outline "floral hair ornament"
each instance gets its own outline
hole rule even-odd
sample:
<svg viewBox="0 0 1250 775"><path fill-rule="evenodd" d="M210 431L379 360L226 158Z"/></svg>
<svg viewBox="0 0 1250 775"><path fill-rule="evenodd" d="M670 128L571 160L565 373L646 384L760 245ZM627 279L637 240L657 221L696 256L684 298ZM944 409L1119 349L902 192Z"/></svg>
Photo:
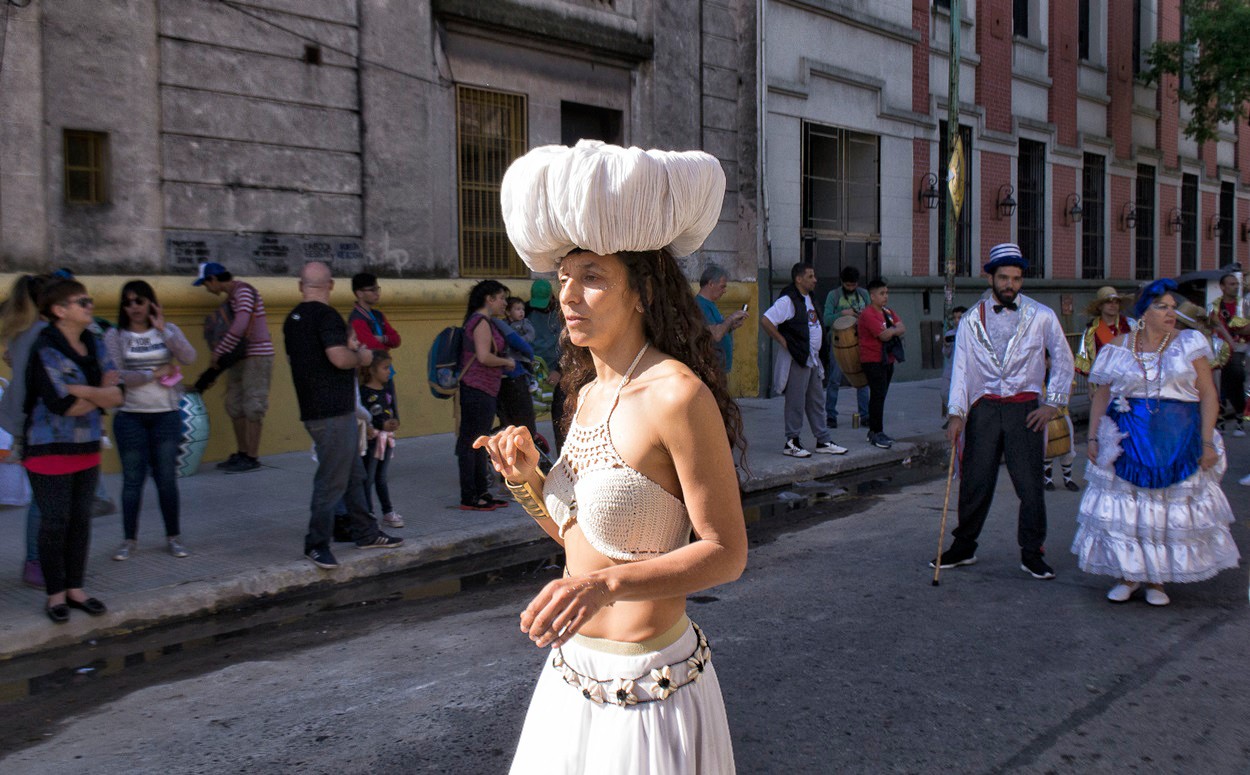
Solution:
<svg viewBox="0 0 1250 775"><path fill-rule="evenodd" d="M698 250L716 225L724 201L725 175L717 158L702 151L670 151L627 148L583 139L573 148L556 145L537 147L512 163L502 179L500 197L502 214L509 239L530 270L541 273L554 271L562 258L576 249L603 255L626 251L657 251L667 247L676 258Z"/></svg>
<svg viewBox="0 0 1250 775"><path fill-rule="evenodd" d="M1162 278L1154 281L1140 291L1133 312L1134 317L1140 319L1149 307L1159 296L1176 291L1178 287L1176 282L1168 278Z"/></svg>

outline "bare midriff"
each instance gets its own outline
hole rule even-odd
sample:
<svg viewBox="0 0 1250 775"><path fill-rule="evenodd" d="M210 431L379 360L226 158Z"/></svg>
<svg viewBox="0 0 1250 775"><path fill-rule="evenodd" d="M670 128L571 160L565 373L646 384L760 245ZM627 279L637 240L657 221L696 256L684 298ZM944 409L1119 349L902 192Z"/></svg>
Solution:
<svg viewBox="0 0 1250 775"><path fill-rule="evenodd" d="M627 642L641 642L666 632L686 611L686 599L683 594L675 597L640 601L620 601L601 609L579 629L580 635ZM575 524L566 531L564 538L567 570L572 577L581 577L593 572L629 563L629 561L611 559L596 551L586 539L579 525Z"/></svg>

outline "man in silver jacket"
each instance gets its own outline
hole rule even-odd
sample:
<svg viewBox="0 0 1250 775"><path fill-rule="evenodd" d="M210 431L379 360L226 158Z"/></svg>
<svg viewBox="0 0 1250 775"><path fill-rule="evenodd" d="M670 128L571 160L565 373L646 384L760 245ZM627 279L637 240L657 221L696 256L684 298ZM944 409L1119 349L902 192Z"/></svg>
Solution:
<svg viewBox="0 0 1250 775"><path fill-rule="evenodd" d="M975 563L978 538L992 502L1000 463L1006 457L1007 469L1020 501L1018 532L1022 569L1037 579L1054 579L1055 573L1042 556L1047 527L1042 477L1045 427L1068 402L1075 364L1058 318L1051 309L1019 293L1028 264L1017 245L1006 243L994 247L984 270L989 277L990 291L963 315L957 332L948 409L948 438L953 445L964 435L958 508L959 518L952 545L929 565L951 568ZM1050 355L1050 377L1046 383L1046 353Z"/></svg>

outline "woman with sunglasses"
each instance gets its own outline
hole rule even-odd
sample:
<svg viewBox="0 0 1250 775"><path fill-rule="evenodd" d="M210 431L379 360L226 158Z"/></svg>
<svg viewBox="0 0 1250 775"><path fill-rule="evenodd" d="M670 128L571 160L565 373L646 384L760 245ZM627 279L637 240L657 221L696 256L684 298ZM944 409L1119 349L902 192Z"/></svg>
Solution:
<svg viewBox="0 0 1250 775"><path fill-rule="evenodd" d="M67 623L72 607L96 617L106 612L105 604L85 593L83 586L90 536L91 507L98 478L103 410L121 405L124 397L111 361L88 328L92 322L93 301L83 285L75 280L55 280L41 291L40 312L51 324L44 328L33 346L25 374L28 412L25 429L26 446L24 462L41 515L39 554L47 593L46 614L55 624Z"/></svg>
<svg viewBox="0 0 1250 775"><path fill-rule="evenodd" d="M124 540L112 557L118 561L126 561L137 548L137 534L144 482L150 470L157 489L169 553L179 559L189 555L180 538L177 457L182 434L180 370L178 364L190 365L196 357L195 349L176 325L166 321L152 287L144 280L131 280L122 287L117 327L109 329L104 340L109 356L120 368L120 378L126 389L125 403L115 415L114 432L123 469L122 507Z"/></svg>

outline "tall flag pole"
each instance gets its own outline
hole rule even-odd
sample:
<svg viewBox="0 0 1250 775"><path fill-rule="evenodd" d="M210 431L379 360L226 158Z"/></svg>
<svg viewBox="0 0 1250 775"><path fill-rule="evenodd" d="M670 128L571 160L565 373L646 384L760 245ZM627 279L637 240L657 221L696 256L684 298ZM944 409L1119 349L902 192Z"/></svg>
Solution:
<svg viewBox="0 0 1250 775"><path fill-rule="evenodd" d="M947 162L946 180L948 195L944 215L946 226L945 232L944 303L944 325L947 329L951 326L958 240L957 229L964 198L966 174L966 160L960 131L959 114L960 37L961 29L961 0L950 0L950 38L947 143L951 155Z"/></svg>

